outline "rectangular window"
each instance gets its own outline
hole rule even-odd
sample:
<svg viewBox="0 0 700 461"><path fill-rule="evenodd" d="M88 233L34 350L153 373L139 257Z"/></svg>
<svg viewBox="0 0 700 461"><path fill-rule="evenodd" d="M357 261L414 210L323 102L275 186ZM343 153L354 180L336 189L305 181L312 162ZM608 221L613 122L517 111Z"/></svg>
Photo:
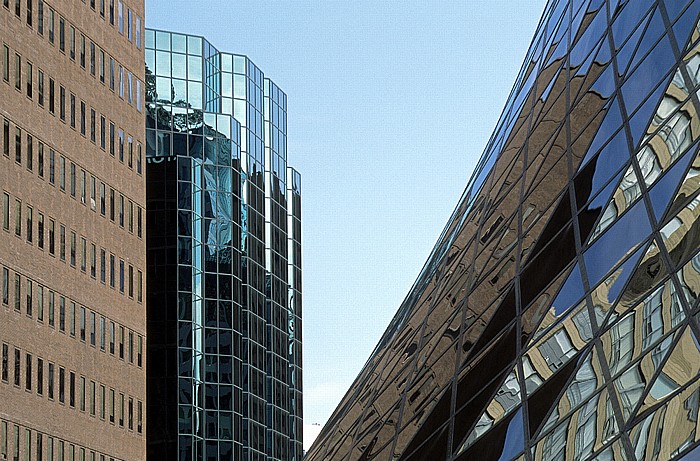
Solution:
<svg viewBox="0 0 700 461"><path fill-rule="evenodd" d="M110 90L114 91L115 87L115 63L114 59L110 56L110 85L109 83Z"/></svg>
<svg viewBox="0 0 700 461"><path fill-rule="evenodd" d="M48 309L48 320L49 326L53 328L55 324L54 305L55 297L55 293L51 290L49 290Z"/></svg>
<svg viewBox="0 0 700 461"><path fill-rule="evenodd" d="M15 14L19 19L21 16L21 1L19 0L15 0Z"/></svg>
<svg viewBox="0 0 700 461"><path fill-rule="evenodd" d="M128 269L128 297L133 298L134 291L133 288L134 277L133 276L133 266L129 264Z"/></svg>
<svg viewBox="0 0 700 461"><path fill-rule="evenodd" d="M14 351L14 385L18 387L20 386L21 378L20 373L21 363L20 365L21 357L20 350L15 348Z"/></svg>
<svg viewBox="0 0 700 461"><path fill-rule="evenodd" d="M77 127L76 126L76 99L75 95L71 93L70 96L70 126L73 128Z"/></svg>
<svg viewBox="0 0 700 461"><path fill-rule="evenodd" d="M110 254L110 287L114 288L115 286L115 258L113 254Z"/></svg>
<svg viewBox="0 0 700 461"><path fill-rule="evenodd" d="M44 247L44 217L43 213L39 212L38 211L37 222L37 245L39 249L43 249Z"/></svg>
<svg viewBox="0 0 700 461"><path fill-rule="evenodd" d="M142 417L143 411L142 407L142 403L139 399L139 401L137 401L137 431L139 434L142 433Z"/></svg>
<svg viewBox="0 0 700 461"><path fill-rule="evenodd" d="M44 17L44 5L43 0L37 0L37 31L39 35L43 35L44 31L44 27L43 23Z"/></svg>
<svg viewBox="0 0 700 461"><path fill-rule="evenodd" d="M143 339L141 335L137 335L137 365L138 367L142 367L142 363L143 345Z"/></svg>
<svg viewBox="0 0 700 461"><path fill-rule="evenodd" d="M96 143L96 113L95 111L92 107L90 110L90 138L92 143Z"/></svg>
<svg viewBox="0 0 700 461"><path fill-rule="evenodd" d="M114 423L115 421L115 393L114 389L110 388L110 401L109 408L110 406L109 417L110 423Z"/></svg>
<svg viewBox="0 0 700 461"><path fill-rule="evenodd" d="M100 251L100 280L103 284L106 283L106 254L105 250L101 248Z"/></svg>
<svg viewBox="0 0 700 461"><path fill-rule="evenodd" d="M119 94L120 98L124 98L124 70L123 66L119 65L119 76L118 74L119 80Z"/></svg>
<svg viewBox="0 0 700 461"><path fill-rule="evenodd" d="M2 304L7 305L9 304L9 282L10 284L9 275L9 269L3 266L2 271Z"/></svg>
<svg viewBox="0 0 700 461"><path fill-rule="evenodd" d="M15 161L19 164L23 163L22 162L22 144L21 140L22 138L21 134L21 130L18 126L15 129Z"/></svg>
<svg viewBox="0 0 700 461"><path fill-rule="evenodd" d="M53 219L49 219L48 228L48 248L50 256L55 254L55 222Z"/></svg>
<svg viewBox="0 0 700 461"><path fill-rule="evenodd" d="M125 268L124 261L120 259L119 264L119 291L123 294L125 290Z"/></svg>
<svg viewBox="0 0 700 461"><path fill-rule="evenodd" d="M132 201L130 199L128 205L128 229L130 233L133 233L133 222L134 224L133 215L133 209L134 205Z"/></svg>
<svg viewBox="0 0 700 461"><path fill-rule="evenodd" d="M138 15L136 15L135 20L135 31L136 45L137 49L141 49L141 17Z"/></svg>
<svg viewBox="0 0 700 461"><path fill-rule="evenodd" d="M70 164L70 195L75 198L76 194L77 187L76 174L76 166L72 161Z"/></svg>
<svg viewBox="0 0 700 461"><path fill-rule="evenodd" d="M5 459L7 459L8 451L8 423L5 421L0 421L0 455Z"/></svg>
<svg viewBox="0 0 700 461"><path fill-rule="evenodd" d="M55 153L53 149L49 149L49 183L53 185L55 182Z"/></svg>
<svg viewBox="0 0 700 461"><path fill-rule="evenodd" d="M32 4L33 0L27 0L26 17L26 21L28 26L30 27L33 25L32 22L32 12L33 14L32 8Z"/></svg>
<svg viewBox="0 0 700 461"><path fill-rule="evenodd" d="M8 379L9 371L9 349L7 344L3 343L2 346L2 361L1 378L3 382L7 382L9 378Z"/></svg>
<svg viewBox="0 0 700 461"><path fill-rule="evenodd" d="M105 217L106 211L106 186L104 182L100 182L100 214Z"/></svg>
<svg viewBox="0 0 700 461"><path fill-rule="evenodd" d="M100 349L101 351L105 351L106 339L106 322L104 317L100 315Z"/></svg>
<svg viewBox="0 0 700 461"><path fill-rule="evenodd" d="M124 162L124 132L121 128L118 131L118 146L119 158L120 162Z"/></svg>
<svg viewBox="0 0 700 461"><path fill-rule="evenodd" d="M132 16L132 13L130 9L131 8L127 8L127 37L130 43L131 42L133 41Z"/></svg>
<svg viewBox="0 0 700 461"><path fill-rule="evenodd" d="M87 175L86 171L81 169L80 181L81 203L85 204L86 203L87 195Z"/></svg>
<svg viewBox="0 0 700 461"><path fill-rule="evenodd" d="M93 242L91 245L90 252L90 274L92 278L96 278L96 246Z"/></svg>
<svg viewBox="0 0 700 461"><path fill-rule="evenodd" d="M86 338L86 308L81 306L80 309L80 315L79 320L80 324L79 329L80 336L80 340L84 342Z"/></svg>
<svg viewBox="0 0 700 461"><path fill-rule="evenodd" d="M19 455L20 437L20 433L19 426L15 424L13 427L14 429L14 433L13 456L13 461L18 461L20 460ZM19 0L16 0L18 4L19 4Z"/></svg>
<svg viewBox="0 0 700 461"><path fill-rule="evenodd" d="M137 143L137 174L141 175L142 173L142 147L141 143Z"/></svg>
<svg viewBox="0 0 700 461"><path fill-rule="evenodd" d="M85 36L81 33L80 40L80 65L84 70L86 66L86 41Z"/></svg>
<svg viewBox="0 0 700 461"><path fill-rule="evenodd" d="M3 45L3 55L2 59L3 63L3 79L5 82L9 82L9 48L7 45Z"/></svg>
<svg viewBox="0 0 700 461"><path fill-rule="evenodd" d="M55 83L53 79L49 77L49 113L54 114L55 112Z"/></svg>
<svg viewBox="0 0 700 461"><path fill-rule="evenodd" d="M59 48L61 52L65 52L65 21L63 17L59 16Z"/></svg>
<svg viewBox="0 0 700 461"><path fill-rule="evenodd" d="M81 135L85 136L86 134L86 106L85 102L81 101L80 106L80 131Z"/></svg>
<svg viewBox="0 0 700 461"><path fill-rule="evenodd" d="M105 150L106 146L106 122L105 117L101 115L100 118L100 146L102 150Z"/></svg>
<svg viewBox="0 0 700 461"><path fill-rule="evenodd" d="M118 29L119 33L123 35L124 33L124 21L123 8L123 4L121 0L118 0L117 6L118 14Z"/></svg>
<svg viewBox="0 0 700 461"><path fill-rule="evenodd" d="M91 416L95 416L96 412L96 385L95 381L90 381L89 394L89 406L90 410L89 411Z"/></svg>
<svg viewBox="0 0 700 461"><path fill-rule="evenodd" d="M8 193L3 192L3 229L7 231L9 231L9 224L10 220L9 207L10 198Z"/></svg>
<svg viewBox="0 0 700 461"><path fill-rule="evenodd" d="M111 156L114 157L115 153L115 127L114 123L110 121L109 128L109 151Z"/></svg>
<svg viewBox="0 0 700 461"><path fill-rule="evenodd" d="M110 204L110 220L114 222L115 218L115 194L114 189L110 188L110 194L109 198Z"/></svg>
<svg viewBox="0 0 700 461"><path fill-rule="evenodd" d="M15 56L15 88L20 91L21 91L21 57L20 55L16 53Z"/></svg>
<svg viewBox="0 0 700 461"><path fill-rule="evenodd" d="M114 355L115 351L115 324L114 322L110 322L110 354Z"/></svg>
<svg viewBox="0 0 700 461"><path fill-rule="evenodd" d="M49 7L48 18L48 38L50 43L53 44L54 42L54 38L55 34L54 33L55 13L53 9Z"/></svg>
<svg viewBox="0 0 700 461"><path fill-rule="evenodd" d="M109 21L111 25L114 25L114 0L109 0Z"/></svg>
<svg viewBox="0 0 700 461"><path fill-rule="evenodd" d="M10 129L9 122L6 118L3 121L3 154L8 157L9 157L10 149Z"/></svg>
<svg viewBox="0 0 700 461"><path fill-rule="evenodd" d="M19 199L15 199L15 234L17 237L21 237L21 211L22 207L21 202Z"/></svg>
<svg viewBox="0 0 700 461"><path fill-rule="evenodd" d="M26 292L26 311L27 315L31 317L33 314L33 283L31 279L27 279Z"/></svg>
<svg viewBox="0 0 700 461"><path fill-rule="evenodd" d="M26 355L25 382L25 389L29 391L31 391L32 387L32 355L28 353Z"/></svg>
<svg viewBox="0 0 700 461"><path fill-rule="evenodd" d="M65 232L65 226L61 224L59 227L59 256L61 261L65 261L66 259L66 255Z"/></svg>
<svg viewBox="0 0 700 461"><path fill-rule="evenodd" d="M84 376L81 376L80 379L79 401L79 407L80 411L85 411L85 402L86 384L86 380Z"/></svg>
<svg viewBox="0 0 700 461"><path fill-rule="evenodd" d="M100 384L100 418L104 420L105 416L106 400L106 390L104 385Z"/></svg>
<svg viewBox="0 0 700 461"><path fill-rule="evenodd" d="M32 243L33 239L33 211L32 207L27 206L27 214L26 225L27 223L26 238L28 243Z"/></svg>
<svg viewBox="0 0 700 461"><path fill-rule="evenodd" d="M100 58L99 65L100 72L99 73L99 78L101 83L105 83L105 55L104 51L100 48L99 54Z"/></svg>
<svg viewBox="0 0 700 461"><path fill-rule="evenodd" d="M44 176L44 144L40 141L38 145L37 158L38 176L41 178L45 177Z"/></svg>
<svg viewBox="0 0 700 461"><path fill-rule="evenodd" d="M94 312L90 312L90 345L94 347L96 344L96 315Z"/></svg>
<svg viewBox="0 0 700 461"><path fill-rule="evenodd" d="M125 398L123 393L119 393L119 424L122 428L124 425L124 409Z"/></svg>
<svg viewBox="0 0 700 461"><path fill-rule="evenodd" d="M66 318L65 311L65 297L63 296L59 296L59 330L63 332L65 332L65 316Z"/></svg>
<svg viewBox="0 0 700 461"><path fill-rule="evenodd" d="M94 211L96 208L96 192L97 194L96 185L96 177L91 175L90 182L90 208Z"/></svg>
<svg viewBox="0 0 700 461"><path fill-rule="evenodd" d="M27 133L26 137L27 145L27 169L31 171L33 170L33 137Z"/></svg>
<svg viewBox="0 0 700 461"><path fill-rule="evenodd" d="M45 102L44 97L44 74L42 70L38 70L38 104L43 107Z"/></svg>
<svg viewBox="0 0 700 461"><path fill-rule="evenodd" d="M62 85L59 88L59 116L61 120L65 122L66 116L66 108L65 106L66 104L65 89Z"/></svg>
<svg viewBox="0 0 700 461"><path fill-rule="evenodd" d="M119 357L120 359L124 359L124 350L125 334L125 330L123 326L119 326Z"/></svg>
<svg viewBox="0 0 700 461"><path fill-rule="evenodd" d="M133 400L130 396L128 400L128 405L127 410L128 408L127 415L128 429L133 431Z"/></svg>
<svg viewBox="0 0 700 461"><path fill-rule="evenodd" d="M26 94L29 99L33 99L33 67L32 63L28 62L27 61L26 82Z"/></svg>
<svg viewBox="0 0 700 461"><path fill-rule="evenodd" d="M119 223L120 227L124 228L124 219L125 205L125 201L124 196L120 193L119 200Z"/></svg>
<svg viewBox="0 0 700 461"><path fill-rule="evenodd" d="M75 377L76 379L75 373L71 371L69 374L69 404L71 407L75 407L75 384L76 386Z"/></svg>
<svg viewBox="0 0 700 461"><path fill-rule="evenodd" d="M87 240L85 240L85 237L80 237L80 270L84 273L87 269Z"/></svg>
<svg viewBox="0 0 700 461"><path fill-rule="evenodd" d="M75 60L76 54L76 30L74 26L70 25L69 32L70 32L69 39L69 44L70 46L69 51L69 55L71 60Z"/></svg>
<svg viewBox="0 0 700 461"><path fill-rule="evenodd" d="M14 307L17 312L21 312L21 275L17 273L15 273L15 288Z"/></svg>
<svg viewBox="0 0 700 461"><path fill-rule="evenodd" d="M66 178L65 157L61 156L59 158L59 187L61 191L65 191L66 185Z"/></svg>
<svg viewBox="0 0 700 461"><path fill-rule="evenodd" d="M77 266L76 265L76 256L77 250L76 252L77 237L76 233L73 231L71 231L70 238L70 265L73 267Z"/></svg>
<svg viewBox="0 0 700 461"><path fill-rule="evenodd" d="M39 358L37 358L37 394L42 395L43 393L43 359Z"/></svg>
<svg viewBox="0 0 700 461"><path fill-rule="evenodd" d="M44 320L44 287L38 284L37 291L37 317L38 321L43 322Z"/></svg>
<svg viewBox="0 0 700 461"><path fill-rule="evenodd" d="M49 399L53 399L54 397L54 364L49 362L48 365L48 375L47 390L47 394Z"/></svg>
<svg viewBox="0 0 700 461"><path fill-rule="evenodd" d="M127 160L127 164L129 168L133 168L133 138L130 136L127 137L128 155Z"/></svg>
<svg viewBox="0 0 700 461"><path fill-rule="evenodd" d="M69 319L69 332L71 337L75 337L76 331L76 313L77 315L76 307L76 303L72 301L70 302Z"/></svg>
<svg viewBox="0 0 700 461"><path fill-rule="evenodd" d="M142 236L142 208L138 206L137 207L137 235L140 239Z"/></svg>
<svg viewBox="0 0 700 461"><path fill-rule="evenodd" d="M106 17L105 16L105 0L99 0L99 13L102 18Z"/></svg>

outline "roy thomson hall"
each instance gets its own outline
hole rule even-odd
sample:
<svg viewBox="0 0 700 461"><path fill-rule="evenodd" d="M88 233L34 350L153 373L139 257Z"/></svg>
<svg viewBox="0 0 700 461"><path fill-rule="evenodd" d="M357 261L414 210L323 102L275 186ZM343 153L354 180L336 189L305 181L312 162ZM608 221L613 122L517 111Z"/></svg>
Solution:
<svg viewBox="0 0 700 461"><path fill-rule="evenodd" d="M300 460L302 455L301 307L301 176L287 165L287 97L248 57L218 51L202 37L145 29L143 0L3 0L0 10L0 120L3 129L0 138L0 348L2 356L0 383L0 461Z"/></svg>
<svg viewBox="0 0 700 461"><path fill-rule="evenodd" d="M700 459L700 180L700 23L700 0L550 0L507 104L476 170L424 268L372 354L305 458L311 461L398 460L552 461Z"/></svg>

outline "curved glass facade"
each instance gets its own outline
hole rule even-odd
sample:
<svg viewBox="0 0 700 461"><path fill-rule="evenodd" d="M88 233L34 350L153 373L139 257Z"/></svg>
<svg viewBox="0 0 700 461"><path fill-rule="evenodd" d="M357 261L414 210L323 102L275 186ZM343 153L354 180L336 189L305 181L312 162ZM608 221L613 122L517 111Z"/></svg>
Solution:
<svg viewBox="0 0 700 461"><path fill-rule="evenodd" d="M146 40L147 176L148 297L153 303L148 312L149 327L148 417L157 422L148 428L148 458L190 460L301 460L302 450L301 371L301 326L300 175L286 165L286 95L244 56L221 53L201 37L147 29Z"/></svg>
<svg viewBox="0 0 700 461"><path fill-rule="evenodd" d="M699 87L700 83L700 0L550 0L499 123L464 194L423 269L373 353L309 452L308 460L590 460L645 460L696 459L700 456L698 422L700 399L700 219Z"/></svg>

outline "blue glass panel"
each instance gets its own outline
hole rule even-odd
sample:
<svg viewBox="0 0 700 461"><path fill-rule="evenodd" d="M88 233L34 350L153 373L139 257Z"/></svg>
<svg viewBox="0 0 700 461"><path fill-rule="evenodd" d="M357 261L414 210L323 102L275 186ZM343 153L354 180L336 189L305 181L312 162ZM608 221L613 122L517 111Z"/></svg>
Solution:
<svg viewBox="0 0 700 461"><path fill-rule="evenodd" d="M689 162L695 156L694 152L696 146L692 146L689 150L650 190L649 195L657 221L661 221L666 209L686 170Z"/></svg>
<svg viewBox="0 0 700 461"><path fill-rule="evenodd" d="M641 103L647 101L647 96L650 92L659 82L663 75L674 67L675 59L668 37L664 37L656 46L654 49L634 71L630 77L622 86L622 93L626 107L628 113L632 113Z"/></svg>

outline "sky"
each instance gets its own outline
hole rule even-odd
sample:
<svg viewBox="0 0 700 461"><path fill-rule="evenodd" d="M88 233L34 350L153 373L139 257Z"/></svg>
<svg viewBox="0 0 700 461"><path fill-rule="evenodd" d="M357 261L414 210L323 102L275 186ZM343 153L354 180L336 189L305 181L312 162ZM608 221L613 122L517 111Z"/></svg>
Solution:
<svg viewBox="0 0 700 461"><path fill-rule="evenodd" d="M288 100L288 163L302 173L303 319L305 448L325 423L361 369L413 283L461 195L497 121L518 72L545 5L545 0L346 0L146 0L146 27L205 36L218 50L246 55L286 93Z"/></svg>

